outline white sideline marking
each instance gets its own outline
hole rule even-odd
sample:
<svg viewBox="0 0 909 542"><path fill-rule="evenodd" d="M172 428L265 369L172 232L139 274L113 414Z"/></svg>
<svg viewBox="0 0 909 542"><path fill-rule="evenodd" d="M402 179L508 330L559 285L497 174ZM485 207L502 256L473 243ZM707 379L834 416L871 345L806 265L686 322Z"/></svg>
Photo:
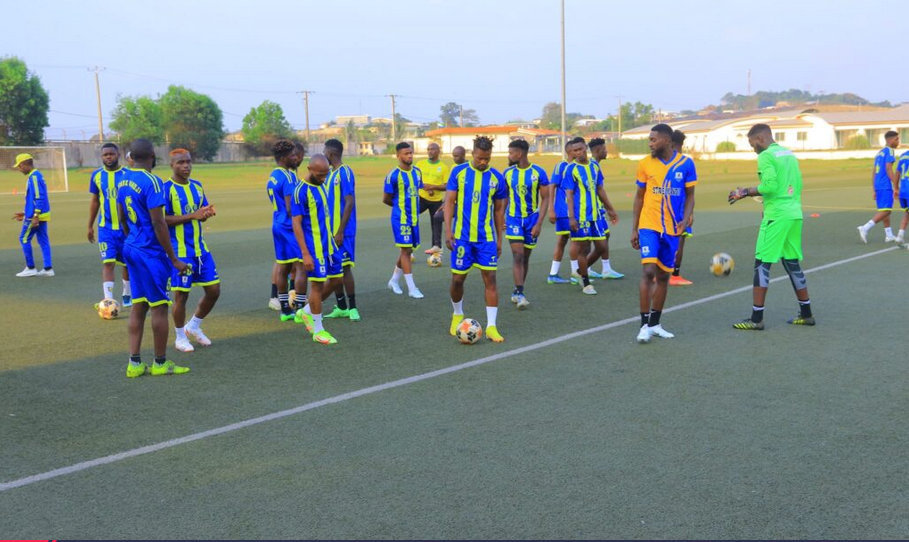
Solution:
<svg viewBox="0 0 909 542"><path fill-rule="evenodd" d="M332 404L438 377L527 352L543 348L590 334L611 329L639 321L639 317L635 316L561 336L445 368L349 392L281 411L231 424L209 430L106 456L14 480L0 483L0 492L33 484L38 482L170 448L195 441L283 418ZM673 312L752 290L752 286L745 286L736 289L680 304L666 309L664 313ZM900 247L890 247L884 249L822 265L805 271L806 274L820 271L895 250ZM788 275L773 278L770 283L788 279Z"/></svg>

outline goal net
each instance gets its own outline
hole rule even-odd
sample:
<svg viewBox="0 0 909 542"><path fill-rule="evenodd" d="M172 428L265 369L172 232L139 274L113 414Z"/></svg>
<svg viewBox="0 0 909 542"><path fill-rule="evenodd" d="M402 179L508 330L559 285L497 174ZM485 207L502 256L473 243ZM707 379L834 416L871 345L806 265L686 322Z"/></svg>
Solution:
<svg viewBox="0 0 909 542"><path fill-rule="evenodd" d="M65 153L64 147L0 147L0 194L23 194L26 187L26 177L13 167L17 155L21 153L28 153L34 157L34 167L40 171L44 177L49 192L68 192L68 184Z"/></svg>

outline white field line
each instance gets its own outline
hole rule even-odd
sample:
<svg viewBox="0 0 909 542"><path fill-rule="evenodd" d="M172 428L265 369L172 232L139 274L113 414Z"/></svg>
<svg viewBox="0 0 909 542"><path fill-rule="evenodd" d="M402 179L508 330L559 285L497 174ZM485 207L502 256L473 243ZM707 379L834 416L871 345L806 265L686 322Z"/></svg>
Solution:
<svg viewBox="0 0 909 542"><path fill-rule="evenodd" d="M0 483L1 492L104 465L147 454L291 416L325 406L439 377L448 374L554 345L587 335L638 322L640 316L635 316L553 338L445 368L349 392L299 406L208 430L90 460L6 482ZM751 290L751 285L738 288L673 306L663 311L667 313L682 310ZM896 250L900 247L890 247L865 254L833 262L809 269L804 273L813 273ZM788 276L775 277L771 282L786 280Z"/></svg>

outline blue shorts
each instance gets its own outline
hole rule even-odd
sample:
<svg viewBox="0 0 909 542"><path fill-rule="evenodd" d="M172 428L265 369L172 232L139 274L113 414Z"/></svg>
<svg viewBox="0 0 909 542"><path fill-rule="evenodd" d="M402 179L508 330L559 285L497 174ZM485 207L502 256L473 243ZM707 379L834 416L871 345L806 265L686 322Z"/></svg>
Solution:
<svg viewBox="0 0 909 542"><path fill-rule="evenodd" d="M539 219L539 213L533 213L527 217L511 216L506 216L506 223L505 227L506 239L512 242L522 242L526 248L533 249L537 243L537 238L531 235L533 228Z"/></svg>
<svg viewBox="0 0 909 542"><path fill-rule="evenodd" d="M341 247L339 247L340 251L340 258L343 266L345 267L349 266L351 267L355 266L355 236L345 236Z"/></svg>
<svg viewBox="0 0 909 542"><path fill-rule="evenodd" d="M169 259L163 251L149 251L124 245L123 255L130 277L131 290L133 303L145 302L151 307L164 304L170 305L171 301L168 294L173 267Z"/></svg>
<svg viewBox="0 0 909 542"><path fill-rule="evenodd" d="M909 197L904 197L900 196L899 201L901 209L905 211L909 211Z"/></svg>
<svg viewBox="0 0 909 542"><path fill-rule="evenodd" d="M598 215L597 224L602 239L605 239L610 232L610 228L607 214L605 208L601 208Z"/></svg>
<svg viewBox="0 0 909 542"><path fill-rule="evenodd" d="M497 270L498 245L495 241L479 242L472 242L455 239L453 243L454 250L451 253L451 269L452 273L461 274L467 274L472 267L476 267L482 270Z"/></svg>
<svg viewBox="0 0 909 542"><path fill-rule="evenodd" d="M579 227L577 231L570 231L570 239L573 241L579 241L598 240L605 239L605 234L601 233L597 219L592 221L579 221Z"/></svg>
<svg viewBox="0 0 909 542"><path fill-rule="evenodd" d="M276 262L280 264L293 263L301 260L302 254L294 234L293 229L288 229L273 226L272 230L274 245Z"/></svg>
<svg viewBox="0 0 909 542"><path fill-rule="evenodd" d="M677 251L680 237L661 233L650 229L639 229L639 235L640 251L642 264L655 263L662 271L671 272L674 270Z"/></svg>
<svg viewBox="0 0 909 542"><path fill-rule="evenodd" d="M686 227L685 231L682 236L683 237L693 237L693 230L691 226L687 226L689 227Z"/></svg>
<svg viewBox="0 0 909 542"><path fill-rule="evenodd" d="M194 285L203 287L221 283L220 278L216 268L215 262L210 252L205 252L201 257L181 257L180 260L192 266L192 275L180 274L174 267L171 274L171 290L189 292Z"/></svg>
<svg viewBox="0 0 909 542"><path fill-rule="evenodd" d="M878 211L892 211L894 200L894 194L892 189L888 190L879 190L875 189L875 195L876 203Z"/></svg>
<svg viewBox="0 0 909 542"><path fill-rule="evenodd" d="M555 230L556 235L562 236L570 234L570 223L568 217L556 217Z"/></svg>
<svg viewBox="0 0 909 542"><path fill-rule="evenodd" d="M307 276L308 280L316 282L324 282L329 279L343 276L341 253L337 251L331 255L322 254L318 257L314 257L314 269L311 271L307 271Z"/></svg>
<svg viewBox="0 0 909 542"><path fill-rule="evenodd" d="M103 227L98 227L98 244L102 263L117 263L124 266L123 251L124 235L122 230L114 230Z"/></svg>
<svg viewBox="0 0 909 542"><path fill-rule="evenodd" d="M420 244L420 232L418 223L413 225L404 224L392 221L391 226L396 246L403 248L417 248Z"/></svg>

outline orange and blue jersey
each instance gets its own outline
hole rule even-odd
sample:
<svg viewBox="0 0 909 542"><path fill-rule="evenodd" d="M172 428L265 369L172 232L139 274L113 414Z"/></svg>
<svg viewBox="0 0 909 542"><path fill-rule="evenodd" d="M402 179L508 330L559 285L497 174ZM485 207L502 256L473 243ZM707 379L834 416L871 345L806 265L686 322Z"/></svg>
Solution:
<svg viewBox="0 0 909 542"><path fill-rule="evenodd" d="M325 181L330 207L332 211L332 221L335 235L337 233L347 204L346 197L355 195L355 175L350 167L342 164L338 169L333 169ZM344 232L345 237L356 236L356 204L354 200L348 222Z"/></svg>
<svg viewBox="0 0 909 542"><path fill-rule="evenodd" d="M27 183L24 212L25 216L25 220L31 220L35 213L38 213L40 221L46 221L50 220L50 207L46 183L42 175L39 170L34 169L27 175Z"/></svg>
<svg viewBox="0 0 909 542"><path fill-rule="evenodd" d="M120 230L120 219L117 204L117 183L125 174L125 169L121 167L111 172L103 167L96 170L91 174L89 188L89 192L98 196L99 204L98 224L99 228L105 228L111 230Z"/></svg>
<svg viewBox="0 0 909 542"><path fill-rule="evenodd" d="M123 178L117 182L117 202L123 207L128 225L128 234L124 242L125 247L141 249L158 252L164 254L164 250L156 237L150 216L150 209L165 207L165 199L164 182L157 176L144 170L127 168Z"/></svg>
<svg viewBox="0 0 909 542"><path fill-rule="evenodd" d="M267 183L267 194L272 205L273 215L273 228L281 228L287 230L292 230L292 223L290 215L290 210L286 206L285 196L292 196L298 181L294 172L285 168L277 167L271 173Z"/></svg>
<svg viewBox="0 0 909 542"><path fill-rule="evenodd" d="M325 265L325 263L337 250L333 235L334 227L332 221L332 214L327 191L324 183L317 185L304 180L297 184L292 197L292 216L302 216L301 224L307 248L313 258Z"/></svg>
<svg viewBox="0 0 909 542"><path fill-rule="evenodd" d="M393 225L417 226L418 222L419 208L419 198L418 193L423 185L421 170L413 166L408 172L397 167L386 176L383 189L384 193L392 195L392 204L391 221Z"/></svg>
<svg viewBox="0 0 909 542"><path fill-rule="evenodd" d="M594 222L598 217L598 190L603 184L603 176L599 165L594 161L588 161L585 165L573 161L564 171L561 178L561 186L564 191L573 190L573 211L575 219L579 222Z"/></svg>
<svg viewBox="0 0 909 542"><path fill-rule="evenodd" d="M209 204L201 183L191 178L187 184L178 183L172 179L168 179L164 186L165 194L165 215L180 216L194 213L200 208ZM203 238L201 221L193 219L185 223L169 226L171 243L178 258L198 258L209 252L208 248Z"/></svg>
<svg viewBox="0 0 909 542"><path fill-rule="evenodd" d="M681 225L684 215L687 195L686 189L697 185L697 175L693 160L689 157L680 153L674 153L672 157L666 162L652 156L647 156L639 162L636 178L637 187L644 189L644 197L639 222L639 229L647 229L674 236L684 235L684 229Z"/></svg>
<svg viewBox="0 0 909 542"><path fill-rule="evenodd" d="M550 185L554 185L553 211L557 217L564 218L568 217L566 196L564 191L561 186L562 177L571 162L562 161L554 167Z"/></svg>
<svg viewBox="0 0 909 542"><path fill-rule="evenodd" d="M507 183L500 172L490 167L483 171L477 170L469 162L457 166L452 170L446 186L447 190L458 192L457 200L452 225L454 239L474 243L481 243L497 241L494 220L494 201L508 198Z"/></svg>
<svg viewBox="0 0 909 542"><path fill-rule="evenodd" d="M530 164L528 168L522 169L515 165L506 169L503 175L507 183L508 191L508 207L506 215L510 217L518 217L525 218L539 212L539 189L549 185L549 179L544 169L534 164Z"/></svg>
<svg viewBox="0 0 909 542"><path fill-rule="evenodd" d="M874 161L874 175L873 186L875 190L893 190L893 184L887 173L887 164L895 162L895 154L893 149L889 147L885 147L876 154Z"/></svg>

